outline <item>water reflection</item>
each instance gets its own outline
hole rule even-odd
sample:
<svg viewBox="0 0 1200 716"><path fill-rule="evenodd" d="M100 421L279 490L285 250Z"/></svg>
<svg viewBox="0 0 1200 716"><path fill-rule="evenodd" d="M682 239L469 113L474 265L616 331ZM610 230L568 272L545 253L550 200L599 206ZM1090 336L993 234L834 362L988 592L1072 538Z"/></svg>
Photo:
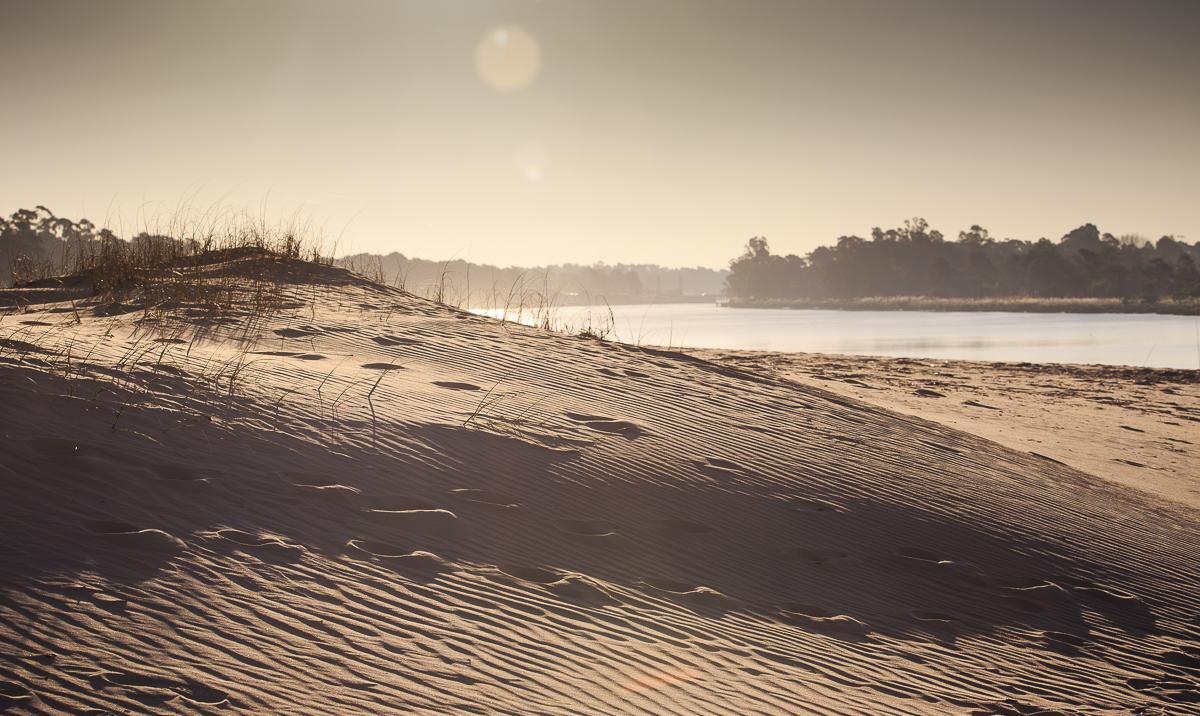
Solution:
<svg viewBox="0 0 1200 716"><path fill-rule="evenodd" d="M1200 317L1134 314L1082 314L744 309L721 308L707 304L644 304L612 307L612 337L625 342L680 347L834 353L903 357L1046 363L1083 363L1200 369ZM555 323L568 330L608 328L608 308L568 307L555 311ZM498 317L499 311L476 311ZM532 322L528 314L522 320Z"/></svg>

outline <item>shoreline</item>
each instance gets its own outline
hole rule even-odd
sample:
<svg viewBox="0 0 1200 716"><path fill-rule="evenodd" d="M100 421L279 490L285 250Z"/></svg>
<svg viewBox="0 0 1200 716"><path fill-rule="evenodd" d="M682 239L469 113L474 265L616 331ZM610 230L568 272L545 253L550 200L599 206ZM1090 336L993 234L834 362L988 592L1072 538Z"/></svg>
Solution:
<svg viewBox="0 0 1200 716"><path fill-rule="evenodd" d="M722 305L730 308L755 309L878 311L977 312L1120 314L1200 315L1200 299L1184 300L1167 299L1150 302L1112 298L1030 298L1024 297L969 299L960 299L925 297L873 297L850 299L829 299L765 300L751 299L731 300Z"/></svg>
<svg viewBox="0 0 1200 716"><path fill-rule="evenodd" d="M1200 509L1200 482L1189 476L1200 475L1200 449L1194 436L1200 428L1200 370L1093 365L987 362L946 359L921 359L810 353L703 350L687 350L688 354L722 365L790 380L978 436L1009 448L1064 464L1115 484Z"/></svg>

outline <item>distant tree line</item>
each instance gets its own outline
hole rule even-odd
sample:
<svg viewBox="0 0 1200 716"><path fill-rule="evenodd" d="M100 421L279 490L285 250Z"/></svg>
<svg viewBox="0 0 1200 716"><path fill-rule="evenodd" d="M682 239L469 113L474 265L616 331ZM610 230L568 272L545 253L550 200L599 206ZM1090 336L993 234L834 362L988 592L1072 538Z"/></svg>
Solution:
<svg viewBox="0 0 1200 716"><path fill-rule="evenodd" d="M1025 296L1065 298L1070 297L1119 298L1153 300L1164 297L1187 298L1200 297L1200 246L1164 236L1153 243L1135 236L1115 237L1088 223L1064 235L1057 243L1044 238L1032 242L1012 239L995 240L981 226L973 226L950 241L919 217L889 231L873 228L870 239L844 235L832 246L821 246L805 256L771 254L765 237L750 238L744 254L732 261L727 283L729 295L736 299L827 299L902 296L981 298Z"/></svg>
<svg viewBox="0 0 1200 716"><path fill-rule="evenodd" d="M0 215L0 287L70 272L117 245L123 248L143 249L147 253L167 245L178 247L184 243L166 236L141 232L128 241L120 238L109 229L97 227L87 219L75 221L57 216L47 208L39 205L34 209L19 209L6 218Z"/></svg>
<svg viewBox="0 0 1200 716"><path fill-rule="evenodd" d="M724 292L724 283L728 271L705 268L669 268L651 264L564 264L530 267L502 267L459 260L435 261L392 253L387 255L361 254L343 257L339 263L381 282L397 285L420 295L439 297L455 305L501 308L521 301L521 296L535 293L556 304L633 303L712 298Z"/></svg>
<svg viewBox="0 0 1200 716"><path fill-rule="evenodd" d="M413 292L460 305L499 307L526 299L535 292L544 303L621 303L700 299L721 294L728 271L705 268L669 268L647 264L568 264L534 267L501 267L458 260L433 261L392 253L387 255L365 254L343 257L338 263L383 282L399 285ZM120 244L123 248L136 250L169 244L199 250L206 246L143 231L127 241L85 219L76 221L57 216L43 205L31 209L19 209L7 218L0 216L0 287L70 272L110 246Z"/></svg>
<svg viewBox="0 0 1200 716"><path fill-rule="evenodd" d="M53 266L67 266L71 255L100 242L117 240L108 229L98 229L86 218L77 222L56 216L47 208L38 205L35 210L19 209L7 218L0 216L0 286L10 286L15 281L37 278L50 273Z"/></svg>

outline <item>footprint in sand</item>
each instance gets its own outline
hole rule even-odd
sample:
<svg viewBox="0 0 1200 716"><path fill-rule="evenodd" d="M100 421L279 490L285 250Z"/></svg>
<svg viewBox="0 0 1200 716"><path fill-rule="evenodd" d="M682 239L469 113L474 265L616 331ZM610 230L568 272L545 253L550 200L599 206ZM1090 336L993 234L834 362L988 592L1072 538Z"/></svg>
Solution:
<svg viewBox="0 0 1200 716"><path fill-rule="evenodd" d="M730 599L726 595L708 586L691 584L667 579L647 578L641 580L641 584L655 592L666 594L698 606L713 608L729 606Z"/></svg>
<svg viewBox="0 0 1200 716"><path fill-rule="evenodd" d="M903 558L921 562L926 562L936 564L944 562L949 562L949 560L944 560L936 554L930 551L921 548L911 547L902 547L897 550L897 554Z"/></svg>
<svg viewBox="0 0 1200 716"><path fill-rule="evenodd" d="M721 469L730 470L741 470L742 466L735 462L720 458L707 458L707 464Z"/></svg>
<svg viewBox="0 0 1200 716"><path fill-rule="evenodd" d="M125 692L126 696L151 709L157 710L162 708L171 702L179 699L179 694L162 688L150 688L150 690L140 690L140 688L126 688Z"/></svg>
<svg viewBox="0 0 1200 716"><path fill-rule="evenodd" d="M838 635L861 636L868 631L867 625L854 617L814 605L794 602L781 605L780 614L785 621L812 630L824 633Z"/></svg>
<svg viewBox="0 0 1200 716"><path fill-rule="evenodd" d="M795 498L789 503L793 509L801 512L812 513L843 513L849 511L845 507L829 501L813 498Z"/></svg>
<svg viewBox="0 0 1200 716"><path fill-rule="evenodd" d="M255 535L233 528L224 528L214 532L204 533L200 535L206 539L222 544L230 548L259 556L268 556L275 559L297 560L303 556L306 550L302 545L285 541L283 538L267 535Z"/></svg>
<svg viewBox="0 0 1200 716"><path fill-rule="evenodd" d="M309 337L319 335L320 332L311 328L282 328L272 331L277 335L283 338L291 338L296 339Z"/></svg>
<svg viewBox="0 0 1200 716"><path fill-rule="evenodd" d="M185 700L194 704L202 706L217 706L225 704L229 699L226 693L195 680L184 677L181 684L173 688Z"/></svg>
<svg viewBox="0 0 1200 716"><path fill-rule="evenodd" d="M947 629L954 628L959 621L952 616L941 612L923 611L913 611L910 614L913 619L922 624L929 627Z"/></svg>
<svg viewBox="0 0 1200 716"><path fill-rule="evenodd" d="M564 414L569 420L583 425L593 430L604 433L620 435L629 440L635 440L645 432L642 427L630 421L626 421L600 416L568 412Z"/></svg>
<svg viewBox="0 0 1200 716"><path fill-rule="evenodd" d="M102 690L110 686L117 686L132 689L156 689L165 692L178 684L175 680L164 676L113 671L102 671L91 674L88 678L92 687L97 690ZM160 693L157 701L162 702L177 697L176 693Z"/></svg>
<svg viewBox="0 0 1200 716"><path fill-rule="evenodd" d="M918 621L928 622L928 624L943 624L950 625L959 620L948 614L940 612L912 612L912 618Z"/></svg>
<svg viewBox="0 0 1200 716"><path fill-rule="evenodd" d="M476 391L481 390L481 387L470 383L446 381L433 381L433 385L443 388L452 390L469 391Z"/></svg>
<svg viewBox="0 0 1200 716"><path fill-rule="evenodd" d="M174 483L205 484L221 477L223 473L217 470L191 467L184 465L169 463L154 468L153 473L157 479Z"/></svg>
<svg viewBox="0 0 1200 716"><path fill-rule="evenodd" d="M458 523L457 515L453 512L419 499L406 496L364 496L360 501L369 516L410 531L442 533L454 528Z"/></svg>
<svg viewBox="0 0 1200 716"><path fill-rule="evenodd" d="M371 338L376 343L383 346L414 345L419 343L419 341L394 335L379 335Z"/></svg>
<svg viewBox="0 0 1200 716"><path fill-rule="evenodd" d="M1084 647L1088 646L1088 641L1082 637L1062 632L1050 631L1044 631L1041 635L1044 647L1052 651L1066 655L1078 655Z"/></svg>
<svg viewBox="0 0 1200 716"><path fill-rule="evenodd" d="M369 511L386 512L432 511L448 511L437 507L431 503L418 498L400 495L368 495L361 500L361 504Z"/></svg>
<svg viewBox="0 0 1200 716"><path fill-rule="evenodd" d="M495 567L499 572L514 579L538 585L559 597L570 601L595 607L613 605L620 603L602 584L584 575L547 568L508 564Z"/></svg>
<svg viewBox="0 0 1200 716"><path fill-rule="evenodd" d="M289 471L282 473L282 477L297 487L304 486L331 486L344 484L324 473L312 472Z"/></svg>
<svg viewBox="0 0 1200 716"><path fill-rule="evenodd" d="M902 547L896 550L896 554L908 563L916 565L923 565L934 570L933 574L947 574L965 582L979 586L983 586L987 584L985 572L972 565L955 562L941 557L935 553L922 548L912 547Z"/></svg>
<svg viewBox="0 0 1200 716"><path fill-rule="evenodd" d="M521 508L521 502L515 498L504 494L481 489L463 488L449 490L451 496L467 502L502 508Z"/></svg>
<svg viewBox="0 0 1200 716"><path fill-rule="evenodd" d="M743 474L743 468L738 464L731 461L719 458L708 458L702 461L698 461L694 462L698 470L709 477L721 482L728 482Z"/></svg>
<svg viewBox="0 0 1200 716"><path fill-rule="evenodd" d="M291 484L303 494L313 498L340 503L349 503L361 494L361 490L355 487L343 484L323 475L299 473L289 473L286 477L296 481Z"/></svg>
<svg viewBox="0 0 1200 716"><path fill-rule="evenodd" d="M538 567L531 567L519 565L501 565L496 568L503 573L523 581L546 585L554 583L563 579L564 574L555 570Z"/></svg>
<svg viewBox="0 0 1200 716"><path fill-rule="evenodd" d="M88 678L93 689L100 690L113 686L129 689L153 689L158 693L129 693L135 698L150 705L160 704L180 697L195 705L204 706L218 706L228 702L228 696L221 691L189 678L175 679L164 676L115 671L101 671L91 674Z"/></svg>
<svg viewBox="0 0 1200 716"><path fill-rule="evenodd" d="M1101 585L1085 581L1074 581L1071 586L1074 591L1088 597L1119 606L1133 606L1142 604L1142 600L1136 595L1118 588Z"/></svg>
<svg viewBox="0 0 1200 716"><path fill-rule="evenodd" d="M589 545L609 550L625 550L630 546L630 542L620 531L617 524L603 520L558 519L553 521L553 525L562 535L582 545Z"/></svg>
<svg viewBox="0 0 1200 716"><path fill-rule="evenodd" d="M82 601L90 601L100 607L113 612L123 612L129 601L122 597L105 592L98 588L82 583L72 583L64 585L56 585L59 592L67 598Z"/></svg>
<svg viewBox="0 0 1200 716"><path fill-rule="evenodd" d="M90 598L93 603L105 610L116 613L124 612L128 605L128 600L122 597L104 592L96 591L91 594Z"/></svg>
<svg viewBox="0 0 1200 716"><path fill-rule="evenodd" d="M139 528L129 523L105 520L89 520L84 522L84 526L93 533L101 536L112 543L123 546L151 550L174 551L182 549L183 543L163 530L151 528Z"/></svg>
<svg viewBox="0 0 1200 716"><path fill-rule="evenodd" d="M401 571L409 571L430 574L445 571L449 567L443 558L431 552L420 550L408 550L391 544L361 539L352 539L347 542L347 547L362 556L371 559L391 568Z"/></svg>
<svg viewBox="0 0 1200 716"><path fill-rule="evenodd" d="M602 539L620 537L618 526L611 522L600 520L571 520L561 519L554 522L555 526L561 531L567 534L582 537Z"/></svg>
<svg viewBox="0 0 1200 716"><path fill-rule="evenodd" d="M1028 586L1015 586L1002 588L1003 595L1008 598L1018 598L1043 603L1054 603L1068 596L1067 590L1053 582L1043 581L1037 581Z"/></svg>

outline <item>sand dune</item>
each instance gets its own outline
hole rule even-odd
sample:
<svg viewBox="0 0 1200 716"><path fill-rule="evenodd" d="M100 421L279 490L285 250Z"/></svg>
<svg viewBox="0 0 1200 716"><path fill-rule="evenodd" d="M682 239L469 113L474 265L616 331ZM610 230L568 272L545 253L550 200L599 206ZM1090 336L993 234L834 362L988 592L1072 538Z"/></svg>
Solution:
<svg viewBox="0 0 1200 716"><path fill-rule="evenodd" d="M1189 712L1200 702L1200 545L1195 508L955 429L765 373L671 353L544 333L465 314L325 268L291 265L274 313L243 315L183 304L149 315L137 307L38 305L0 321L0 478L5 506L0 532L0 707L16 712L311 713L956 713Z"/></svg>
<svg viewBox="0 0 1200 716"><path fill-rule="evenodd" d="M688 353L710 360L809 384L978 435L1018 450L1061 462L1116 483L1200 509L1200 396L1200 371L1098 366L986 363L942 360L698 350Z"/></svg>

